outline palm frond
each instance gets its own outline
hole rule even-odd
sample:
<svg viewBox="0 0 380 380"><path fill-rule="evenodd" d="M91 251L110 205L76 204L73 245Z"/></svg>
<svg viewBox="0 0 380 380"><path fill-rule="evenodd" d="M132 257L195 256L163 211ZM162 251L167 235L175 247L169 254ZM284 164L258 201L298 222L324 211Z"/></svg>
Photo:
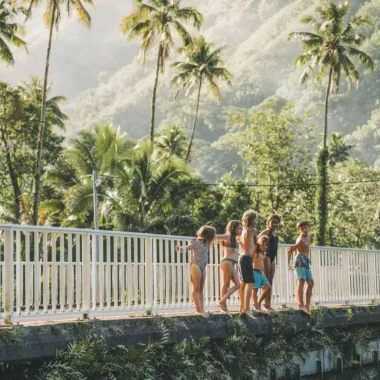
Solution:
<svg viewBox="0 0 380 380"><path fill-rule="evenodd" d="M190 34L184 27L181 23L175 20L174 22L173 20L173 25L176 31L180 37L182 41L185 46L188 46L193 44L193 40Z"/></svg>
<svg viewBox="0 0 380 380"><path fill-rule="evenodd" d="M174 8L174 13L176 17L180 20L184 21L188 21L192 20L193 26L199 29L203 23L204 19L203 15L196 9L192 7L188 7L180 8L177 6L175 7Z"/></svg>
<svg viewBox="0 0 380 380"><path fill-rule="evenodd" d="M290 33L288 37L289 40L302 41L310 41L310 40L323 42L323 37L320 36L314 33L304 32L292 32L294 33Z"/></svg>
<svg viewBox="0 0 380 380"><path fill-rule="evenodd" d="M354 56L354 57L359 59L362 64L366 67L366 69L373 71L375 67L375 64L369 55L362 51L352 47L346 47L346 49L349 55Z"/></svg>
<svg viewBox="0 0 380 380"><path fill-rule="evenodd" d="M68 0L68 3L71 2L75 8L78 20L89 28L90 28L91 24L91 17L87 10L85 8L81 0ZM91 0L85 0L88 4L93 4Z"/></svg>

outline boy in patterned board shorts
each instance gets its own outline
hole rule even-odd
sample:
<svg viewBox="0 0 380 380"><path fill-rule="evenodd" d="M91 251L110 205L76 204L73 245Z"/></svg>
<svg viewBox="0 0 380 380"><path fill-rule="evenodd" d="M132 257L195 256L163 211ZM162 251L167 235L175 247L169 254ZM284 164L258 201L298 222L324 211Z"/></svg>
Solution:
<svg viewBox="0 0 380 380"><path fill-rule="evenodd" d="M297 224L297 231L301 233L295 244L288 249L288 258L289 270L296 270L297 280L297 288L298 308L306 313L310 316L310 304L314 283L310 267L310 261L309 254L310 246L312 242L312 238L309 231L309 225L307 221L302 221ZM295 260L293 269L290 265L290 261L295 250L297 250L298 253ZM306 296L306 304L304 304L303 297L305 281L307 283Z"/></svg>

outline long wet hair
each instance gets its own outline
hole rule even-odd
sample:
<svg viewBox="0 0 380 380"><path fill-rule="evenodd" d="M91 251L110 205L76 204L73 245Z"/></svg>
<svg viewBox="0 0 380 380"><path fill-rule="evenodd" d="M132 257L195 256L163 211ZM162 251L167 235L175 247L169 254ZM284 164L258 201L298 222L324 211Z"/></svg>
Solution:
<svg viewBox="0 0 380 380"><path fill-rule="evenodd" d="M259 249L261 248L259 248L262 243L267 242L269 245L269 239L266 235L262 235L258 238L257 243L257 247L258 251L262 252L264 252Z"/></svg>
<svg viewBox="0 0 380 380"><path fill-rule="evenodd" d="M242 224L241 221L237 220L233 220L229 221L226 227L225 233L230 235L232 236L236 236L237 234L236 232L239 227L243 225Z"/></svg>
<svg viewBox="0 0 380 380"><path fill-rule="evenodd" d="M273 219L277 219L279 224L281 222L281 218L280 216L276 214L273 214L269 216L267 220L267 228L270 228L270 223Z"/></svg>
<svg viewBox="0 0 380 380"><path fill-rule="evenodd" d="M197 232L197 238L202 242L207 245L210 245L214 240L216 235L216 231L214 227L207 225L203 225L205 226L200 227Z"/></svg>
<svg viewBox="0 0 380 380"><path fill-rule="evenodd" d="M242 223L245 228L249 228L253 226L251 225L257 220L258 216L256 212L252 210L247 210L249 211L245 211L242 218Z"/></svg>

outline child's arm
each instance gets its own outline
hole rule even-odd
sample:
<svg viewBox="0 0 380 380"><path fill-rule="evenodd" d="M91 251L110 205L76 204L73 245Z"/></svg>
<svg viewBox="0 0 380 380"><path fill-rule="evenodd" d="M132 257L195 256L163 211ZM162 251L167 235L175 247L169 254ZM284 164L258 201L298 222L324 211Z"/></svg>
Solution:
<svg viewBox="0 0 380 380"><path fill-rule="evenodd" d="M188 252L188 251L193 249L194 247L194 242L193 240L190 244L180 247L177 245L175 249L176 249L177 252L182 252L180 253Z"/></svg>
<svg viewBox="0 0 380 380"><path fill-rule="evenodd" d="M288 265L290 268L290 261L293 254L295 250L297 250L299 246L301 239L300 237L299 237L296 242L295 245L292 246L288 248Z"/></svg>
<svg viewBox="0 0 380 380"><path fill-rule="evenodd" d="M268 229L263 230L262 233L261 231L257 237L258 238L262 236L269 236L269 234L270 230Z"/></svg>
<svg viewBox="0 0 380 380"><path fill-rule="evenodd" d="M221 235L217 234L216 237L216 238L218 241L222 241L229 240L231 236L232 235L227 234Z"/></svg>

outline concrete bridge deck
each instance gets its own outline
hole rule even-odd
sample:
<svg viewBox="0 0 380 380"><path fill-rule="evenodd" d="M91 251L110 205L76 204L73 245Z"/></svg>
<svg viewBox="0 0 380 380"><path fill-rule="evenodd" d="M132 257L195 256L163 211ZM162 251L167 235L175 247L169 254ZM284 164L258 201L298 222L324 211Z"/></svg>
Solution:
<svg viewBox="0 0 380 380"><path fill-rule="evenodd" d="M84 320L48 321L31 321L25 324L18 324L11 327L0 327L0 362L4 362L16 360L28 360L54 357L56 350L65 349L69 343L84 340L92 336L104 337L110 346L147 344L150 340L161 339L163 327L167 329L169 333L168 343L177 343L186 338L193 338L197 340L203 337L209 337L213 339L222 339L227 337L230 323L234 320L254 330L255 334L259 336L267 334L271 331L271 325L272 313L254 313L257 319L251 320L236 313L232 313L232 318L224 314L214 313L207 319L188 313L181 313L181 315L170 314L163 316L133 316L104 317L97 319ZM380 305L362 305L324 307L313 308L311 318L296 309L280 309L275 313L285 313L296 326L298 331L307 330L317 323L323 328L376 324L380 324Z"/></svg>

